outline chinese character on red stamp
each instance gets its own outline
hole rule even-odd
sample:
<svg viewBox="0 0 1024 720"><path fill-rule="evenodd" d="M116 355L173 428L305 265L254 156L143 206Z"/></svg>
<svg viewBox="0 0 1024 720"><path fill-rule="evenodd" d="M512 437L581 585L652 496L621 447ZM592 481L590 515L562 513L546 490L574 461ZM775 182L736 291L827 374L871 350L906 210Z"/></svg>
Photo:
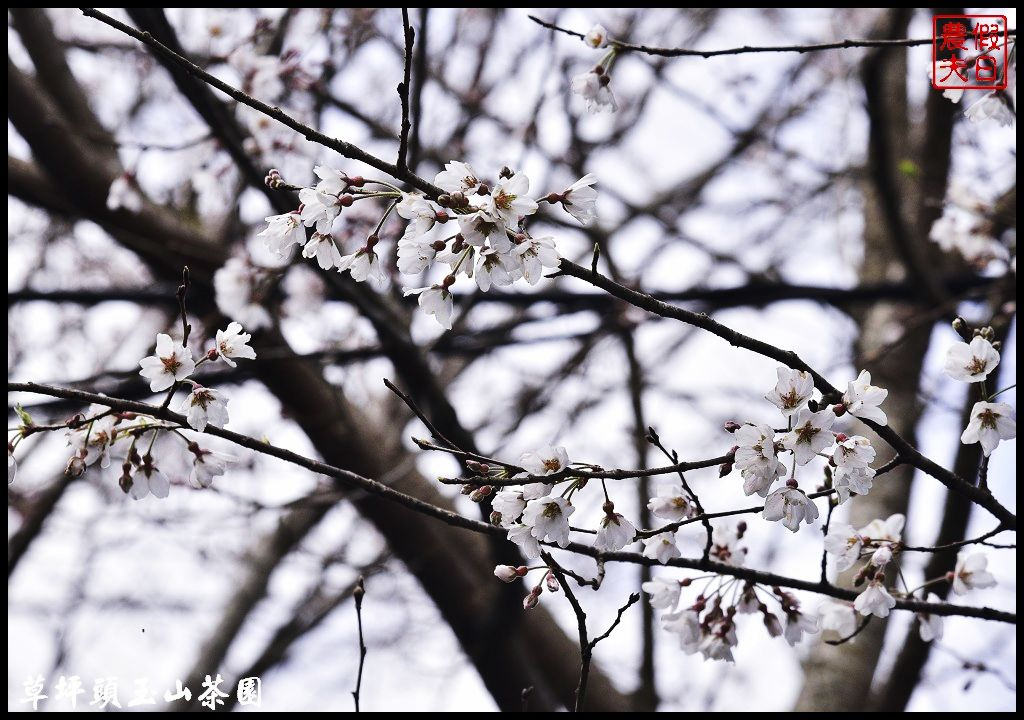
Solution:
<svg viewBox="0 0 1024 720"><path fill-rule="evenodd" d="M970 89L1001 90L1007 88L1006 67L1008 54L1007 31L1007 20L1005 15L934 15L933 20L932 65L932 87L941 90L966 90Z"/></svg>

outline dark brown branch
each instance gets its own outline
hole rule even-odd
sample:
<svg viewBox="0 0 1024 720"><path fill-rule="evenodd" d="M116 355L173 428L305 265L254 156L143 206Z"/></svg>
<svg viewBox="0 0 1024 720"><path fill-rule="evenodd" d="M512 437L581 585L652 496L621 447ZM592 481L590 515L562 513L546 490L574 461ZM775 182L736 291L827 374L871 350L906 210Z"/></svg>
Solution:
<svg viewBox="0 0 1024 720"><path fill-rule="evenodd" d="M251 450L274 457L340 481L345 485L391 501L451 526L493 536L505 535L505 529L480 521L475 521L393 489L386 485L362 476L237 433L208 425L204 432L224 439ZM756 583L797 589L846 600L855 600L857 593L829 585L701 559L675 558L664 565L726 575ZM26 392L73 399L85 403L96 404L122 411L140 413L188 427L184 416L152 405L79 391L36 384L8 382L8 392ZM931 603L910 599L898 599L895 608L946 616L963 616L1016 624L1016 614L985 607L960 606L947 603ZM658 562L637 553L623 552L601 552L591 546L572 541L564 550L606 562L624 562L653 566Z"/></svg>

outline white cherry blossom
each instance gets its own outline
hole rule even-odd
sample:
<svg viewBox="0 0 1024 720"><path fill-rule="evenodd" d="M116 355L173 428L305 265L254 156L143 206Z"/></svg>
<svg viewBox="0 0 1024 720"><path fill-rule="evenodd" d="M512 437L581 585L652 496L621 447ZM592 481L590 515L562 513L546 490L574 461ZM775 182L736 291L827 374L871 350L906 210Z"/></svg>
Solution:
<svg viewBox="0 0 1024 720"><path fill-rule="evenodd" d="M584 42L592 48L597 49L605 46L608 39L608 34L606 29L600 24L594 24L584 37Z"/></svg>
<svg viewBox="0 0 1024 720"><path fill-rule="evenodd" d="M592 113L600 113L605 111L614 112L619 108L610 87L610 78L603 70L599 73L594 69L579 74L573 77L570 84L571 91L582 98L585 102L587 110Z"/></svg>
<svg viewBox="0 0 1024 720"><path fill-rule="evenodd" d="M256 359L256 351L248 345L251 339L251 334L244 332L241 324L237 322L230 322L225 330L217 330L215 340L218 358L223 359L225 363L232 367L236 366L235 359Z"/></svg>
<svg viewBox="0 0 1024 720"><path fill-rule="evenodd" d="M866 370L862 370L856 380L850 382L842 400L847 412L858 418L875 422L881 425L887 425L887 418L883 410L878 406L887 398L888 391L877 386L871 385L871 374Z"/></svg>
<svg viewBox="0 0 1024 720"><path fill-rule="evenodd" d="M923 642L930 642L936 640L941 640L943 635L943 617L941 616L922 612L917 614L919 625L919 633ZM934 593L927 593L926 601L930 603L938 603L942 600Z"/></svg>
<svg viewBox="0 0 1024 720"><path fill-rule="evenodd" d="M852 636L857 629L858 623L857 612L852 603L846 601L830 599L819 605L820 628L822 632L831 635L830 639L843 639Z"/></svg>
<svg viewBox="0 0 1024 720"><path fill-rule="evenodd" d="M972 444L980 442L985 456L989 456L996 448L1001 441L1015 438L1016 431L1015 412L1011 405L1003 403L977 402L972 409L969 423L961 435L961 442L965 444Z"/></svg>
<svg viewBox="0 0 1024 720"><path fill-rule="evenodd" d="M675 533L671 532L663 532L648 538L643 539L644 548L642 556L654 559L663 564L674 558L680 557L681 553L676 544L675 539Z"/></svg>
<svg viewBox="0 0 1024 720"><path fill-rule="evenodd" d="M657 497L649 499L647 507L652 513L656 517L674 522L678 522L693 516L696 512L696 508L680 484L664 483L658 487Z"/></svg>
<svg viewBox="0 0 1024 720"><path fill-rule="evenodd" d="M953 576L952 589L958 595L966 594L970 589L982 589L995 586L997 582L995 578L987 569L987 556L980 552L965 551L958 556Z"/></svg>
<svg viewBox="0 0 1024 720"><path fill-rule="evenodd" d="M744 480L743 490L747 496L756 493L766 498L772 484L785 473L785 465L777 458L774 440L774 430L767 424L745 424L735 431L737 446L734 461L735 467L739 469Z"/></svg>
<svg viewBox="0 0 1024 720"><path fill-rule="evenodd" d="M764 519L771 521L781 521L784 526L793 532L798 532L801 521L811 525L817 519L819 512L813 501L802 491L795 487L788 486L771 493L766 499L763 512Z"/></svg>
<svg viewBox="0 0 1024 720"><path fill-rule="evenodd" d="M337 261L336 266L339 272L349 271L352 279L358 282L363 282L370 278L379 288L386 283L386 276L378 254L364 246L353 253L343 256Z"/></svg>
<svg viewBox="0 0 1024 720"><path fill-rule="evenodd" d="M861 496L867 495L872 487L875 470L869 467L837 467L833 473L833 484L839 504L845 503L854 494Z"/></svg>
<svg viewBox="0 0 1024 720"><path fill-rule="evenodd" d="M291 212L283 214L266 217L267 227L256 236L263 239L268 249L275 254L281 256L293 245L301 245L306 242L306 235L302 221L298 212Z"/></svg>
<svg viewBox="0 0 1024 720"><path fill-rule="evenodd" d="M178 343L174 342L169 335L161 333L157 335L155 354L142 359L139 364L143 368L139 373L150 381L150 388L152 392L160 392L169 388L176 383L188 377L195 369L195 364L193 360L191 350Z"/></svg>
<svg viewBox="0 0 1024 720"><path fill-rule="evenodd" d="M597 176L588 173L574 183L561 194L561 204L568 213L584 226L589 226L597 219L596 202L598 194L593 186L597 181Z"/></svg>
<svg viewBox="0 0 1024 720"><path fill-rule="evenodd" d="M492 216L501 220L507 227L514 228L518 225L519 219L536 212L538 205L536 201L527 196L530 184L528 178L524 174L516 172L510 177L500 179L486 199L484 207Z"/></svg>
<svg viewBox="0 0 1024 720"><path fill-rule="evenodd" d="M540 546L537 538L534 536L532 527L522 524L516 524L509 528L508 535L508 539L518 545L520 550L525 557L529 559L537 559L540 555Z"/></svg>
<svg viewBox="0 0 1024 720"><path fill-rule="evenodd" d="M529 474L535 476L545 476L558 473L569 467L569 460L566 449L561 446L554 446L546 445L533 452L524 453L520 458L519 465Z"/></svg>
<svg viewBox="0 0 1024 720"><path fill-rule="evenodd" d="M774 389L765 396L766 399L776 405L785 417L791 417L803 408L812 396L814 388L812 376L808 372L782 367L778 367L777 372L778 381Z"/></svg>
<svg viewBox="0 0 1024 720"><path fill-rule="evenodd" d="M652 607L658 609L666 609L670 610L675 608L679 601L682 588L681 584L675 580L670 580L658 577L641 585L641 589L651 596L649 602Z"/></svg>
<svg viewBox="0 0 1024 720"><path fill-rule="evenodd" d="M540 541L549 540L555 542L561 547L565 547L569 541L569 516L576 510L565 498L549 496L530 501L523 513L523 523L531 528L534 536Z"/></svg>
<svg viewBox="0 0 1024 720"><path fill-rule="evenodd" d="M225 315L239 321L251 329L256 330L272 326L273 320L268 310L257 302L257 286L256 269L240 258L231 258L214 275L215 300L218 307Z"/></svg>
<svg viewBox="0 0 1024 720"><path fill-rule="evenodd" d="M342 256L335 239L332 235L315 232L306 243L302 252L303 258L316 258L318 266L322 269L327 270L342 265Z"/></svg>
<svg viewBox="0 0 1024 720"><path fill-rule="evenodd" d="M197 446L192 451L194 455L193 467L190 473L189 481L191 486L198 489L209 488L217 477L223 475L229 465L238 459L229 454L202 449Z"/></svg>
<svg viewBox="0 0 1024 720"><path fill-rule="evenodd" d="M854 608L863 616L873 615L882 618L887 617L892 608L895 607L896 601L880 580L872 579L854 601Z"/></svg>
<svg viewBox="0 0 1024 720"><path fill-rule="evenodd" d="M963 342L955 343L948 349L944 367L945 373L954 379L971 383L984 381L992 371L998 366L1000 359L999 353L988 340L980 336L975 336L970 344Z"/></svg>
<svg viewBox="0 0 1024 720"><path fill-rule="evenodd" d="M541 279L544 267L554 268L558 267L560 259L553 238L548 237L538 238L527 237L517 244L513 250L514 255L519 259L523 276L529 284L534 285Z"/></svg>
<svg viewBox="0 0 1024 720"><path fill-rule="evenodd" d="M452 294L445 288L436 285L420 288L404 288L403 292L404 296L418 295L418 305L427 315L433 315L439 324L449 331L452 327L452 318L454 310Z"/></svg>
<svg viewBox="0 0 1024 720"><path fill-rule="evenodd" d="M597 550L604 551L614 551L619 550L632 542L636 533L635 527L621 514L612 512L604 515L600 521L598 530L594 545Z"/></svg>
<svg viewBox="0 0 1024 720"><path fill-rule="evenodd" d="M184 400L179 408L179 412L186 414L188 424L201 433L209 423L218 427L224 427L229 420L226 400L221 392L211 388L196 386Z"/></svg>
<svg viewBox="0 0 1024 720"><path fill-rule="evenodd" d="M833 444L834 437L830 430L837 417L829 407L813 413L805 407L799 411L793 426L793 430L786 434L782 440L783 446L794 453L798 465L804 465L811 461L817 454Z"/></svg>
<svg viewBox="0 0 1024 720"><path fill-rule="evenodd" d="M342 208L341 202L338 197L324 193L312 188L302 188L299 192L299 198L302 204L300 212L300 217L303 223L307 227L315 226L318 233L325 234L330 234L334 221L340 213Z"/></svg>
<svg viewBox="0 0 1024 720"><path fill-rule="evenodd" d="M445 169L435 176L434 184L448 193L461 192L467 195L475 192L480 183L478 176L468 164L457 161L451 161L445 164Z"/></svg>
<svg viewBox="0 0 1024 720"><path fill-rule="evenodd" d="M834 556L837 570L844 571L853 566L859 558L864 545L864 538L848 524L833 521L824 540L824 545L826 552Z"/></svg>

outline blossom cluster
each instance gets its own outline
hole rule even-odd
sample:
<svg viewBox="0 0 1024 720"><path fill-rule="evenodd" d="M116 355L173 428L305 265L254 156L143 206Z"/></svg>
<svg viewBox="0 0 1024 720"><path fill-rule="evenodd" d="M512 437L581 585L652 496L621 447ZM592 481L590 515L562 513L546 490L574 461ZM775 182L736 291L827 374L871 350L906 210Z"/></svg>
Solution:
<svg viewBox="0 0 1024 720"><path fill-rule="evenodd" d="M372 181L321 165L313 169L319 181L315 186L299 188L300 207L295 211L266 218L267 226L258 234L270 251L283 257L293 246L302 246L302 256L315 259L322 269L348 273L357 282L372 280L381 286L388 278L378 249L381 229L392 211L408 222L397 244L397 271L403 275L420 275L436 264L446 266L443 280L424 287L403 289L406 295L417 295L420 308L448 330L452 327L453 303L452 287L460 275L473 279L480 290L508 286L520 279L536 285L545 268L556 268L560 260L553 237L533 237L524 226L525 219L537 212L541 201L560 206L583 225L589 225L596 219L596 177L589 174L562 190L537 199L530 196L530 180L525 174L504 167L494 183L483 179L466 163L452 160L435 176L434 185L444 192L435 198L404 192L386 182ZM357 247L345 248L334 231L334 224L345 208L363 199L383 199L389 203L374 231ZM284 183L272 170L267 182L276 187Z"/></svg>
<svg viewBox="0 0 1024 720"><path fill-rule="evenodd" d="M991 328L982 328L967 342L956 342L948 348L944 365L945 374L958 381L979 385L983 399L973 404L969 422L961 436L961 442L965 444L980 443L985 457L991 455L1001 441L1016 438L1015 408L1006 403L992 402L998 393L987 394L985 381L1000 362L1000 353L991 340L993 333ZM958 318L953 326L959 329L964 328L964 322Z"/></svg>
<svg viewBox="0 0 1024 720"><path fill-rule="evenodd" d="M825 551L833 558L836 568L841 571L849 570L861 561L866 561L854 577L854 585L864 587L852 604L834 601L829 603L823 617L827 615L830 620L828 628L843 636L851 635L856 629L856 614L886 618L897 601L886 581L886 568L895 561L902 548L902 534L906 518L901 514L895 514L884 520L876 519L858 529L844 523L833 523L825 539ZM949 583L954 593L963 595L970 590L990 587L996 584L995 578L987 570L987 557L981 552L964 551L958 558L954 571L925 583L918 590L937 583ZM930 641L942 637L942 617L921 613L919 617L919 631L923 640ZM938 602L938 596L930 592L925 598L929 602ZM908 589L906 595L911 598L916 590Z"/></svg>
<svg viewBox="0 0 1024 720"><path fill-rule="evenodd" d="M121 469L117 481L122 491L137 500L149 496L164 498L168 496L171 482L166 467L179 464L181 451L188 452L188 481L195 488L208 488L235 458L231 455L203 447L183 432L184 428L172 422L131 412L117 411L95 404L86 413L78 415L66 424L66 440L72 451L64 472L71 477L81 477L90 466ZM168 392L165 407L183 383L191 388L176 408L186 419L187 427L202 433L209 425L223 427L229 420L226 398L219 390L203 386L191 378L197 367L207 362L221 361L234 368L238 359L253 359L257 356L249 343L251 337L238 322L232 322L223 330L217 330L214 345L196 361L189 347L163 333L157 334L154 354L140 360L140 373L149 383L152 393ZM16 437L8 445L9 484L15 481L17 470L14 451L19 441L39 430L29 414L21 410L19 414L21 421Z"/></svg>
<svg viewBox="0 0 1024 720"><path fill-rule="evenodd" d="M683 590L693 585L694 578L675 580L659 577L642 585L642 589L649 595L651 606L660 611L663 629L677 636L681 649L687 654L701 653L705 659L734 661L733 648L738 644L737 615L759 615L766 630L771 637L782 637L791 645L798 643L804 635L818 633L819 619L815 613L803 611L797 598L778 587L767 587L757 583L714 575L692 601L681 602ZM741 522L734 528L715 528L714 545L726 549L721 553L741 562L746 550L738 545L745 530L745 524Z"/></svg>
<svg viewBox="0 0 1024 720"><path fill-rule="evenodd" d="M795 471L817 457L827 457L831 482L839 504L846 502L853 494L864 495L870 491L875 471L870 466L876 453L866 437L832 431L840 415L846 414L883 425L888 421L880 406L888 391L871 384L870 372L863 371L848 386L839 403L829 406L814 401L814 382L809 372L781 367L777 370L777 385L764 397L780 410L788 425L786 430L778 431L770 425L760 423L730 424L727 428L734 432L737 444L734 449L732 463L723 467L723 474L738 468L743 479L743 489L746 495L757 494L766 499L762 516L768 521L781 521L785 527L794 532L799 530L801 523L812 524L820 514L812 498L799 487ZM771 488L788 473L789 477L776 490ZM790 467L783 461L784 453L789 453Z"/></svg>

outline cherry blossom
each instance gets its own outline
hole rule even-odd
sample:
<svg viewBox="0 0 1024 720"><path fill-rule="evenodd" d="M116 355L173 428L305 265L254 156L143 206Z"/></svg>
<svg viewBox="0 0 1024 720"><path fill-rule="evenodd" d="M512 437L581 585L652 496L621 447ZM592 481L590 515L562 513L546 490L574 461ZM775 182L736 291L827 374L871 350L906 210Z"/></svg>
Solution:
<svg viewBox="0 0 1024 720"><path fill-rule="evenodd" d="M891 609L895 607L896 601L885 587L882 580L876 576L857 597L854 602L854 608L862 615L872 615L883 618L887 617Z"/></svg>
<svg viewBox="0 0 1024 720"><path fill-rule="evenodd" d="M679 522L693 516L696 512L694 505L680 484L662 483L657 492L657 497L650 499L647 506L655 517L675 522Z"/></svg>
<svg viewBox="0 0 1024 720"><path fill-rule="evenodd" d="M522 173L514 173L507 177L502 177L488 196L485 196L485 203L483 207L491 216L502 221L508 227L513 228L517 226L520 218L535 213L538 208L537 202L527 196L530 184L529 179Z"/></svg>
<svg viewBox="0 0 1024 720"><path fill-rule="evenodd" d="M704 638L704 629L700 620L699 612L692 608L688 608L675 612L669 612L662 615L663 628L668 631L677 635L679 639L681 649L687 654L693 654L699 651Z"/></svg>
<svg viewBox="0 0 1024 720"><path fill-rule="evenodd" d="M195 363L192 358L191 350L173 341L169 335L161 333L157 335L156 348L155 354L142 359L139 364L143 368L139 373L150 381L150 388L152 392L160 392L169 388L176 383L188 377L195 369Z"/></svg>
<svg viewBox="0 0 1024 720"><path fill-rule="evenodd" d="M522 468L532 476L544 476L559 473L568 467L569 461L565 447L546 445L533 452L524 453L520 458L519 463Z"/></svg>
<svg viewBox="0 0 1024 720"><path fill-rule="evenodd" d="M334 237L328 234L323 234L315 231L303 248L302 255L306 258L315 258L320 268L326 270L342 266L342 257Z"/></svg>
<svg viewBox="0 0 1024 720"><path fill-rule="evenodd" d="M608 35L606 30L601 24L594 24L584 37L584 42L592 48L597 49L605 46L608 39Z"/></svg>
<svg viewBox="0 0 1024 720"><path fill-rule="evenodd" d="M660 577L643 583L641 589L651 596L649 601L652 607L658 609L673 609L678 603L680 598L682 587L678 581L665 579Z"/></svg>
<svg viewBox="0 0 1024 720"><path fill-rule="evenodd" d="M783 437L782 442L786 449L793 451L796 461L800 465L804 465L811 461L818 453L833 444L835 438L830 431L836 417L830 408L814 412L804 408L799 411L792 430Z"/></svg>
<svg viewBox="0 0 1024 720"><path fill-rule="evenodd" d="M457 161L451 161L445 164L445 169L435 176L434 184L448 193L461 192L468 195L476 191L481 183L476 173L468 164Z"/></svg>
<svg viewBox="0 0 1024 720"><path fill-rule="evenodd" d="M869 467L837 467L833 473L833 484L839 504L843 504L854 494L861 496L867 495L872 487L875 470Z"/></svg>
<svg viewBox="0 0 1024 720"><path fill-rule="evenodd" d="M318 233L325 234L330 234L335 219L340 214L342 207L341 201L338 197L324 193L312 188L302 188L299 192L299 198L302 204L300 211L300 217L303 224L307 227L315 226Z"/></svg>
<svg viewBox="0 0 1024 720"><path fill-rule="evenodd" d="M813 378L809 373L780 366L777 370L778 382L773 390L764 397L777 406L785 417L791 417L803 408L812 395L814 389Z"/></svg>
<svg viewBox="0 0 1024 720"><path fill-rule="evenodd" d="M273 323L270 313L257 301L257 281L255 268L240 258L231 258L214 275L215 300L218 307L225 315L242 323L247 327L254 330L270 327Z"/></svg>
<svg viewBox="0 0 1024 720"><path fill-rule="evenodd" d="M386 276L378 255L368 242L367 246L362 247L355 252L342 257L335 263L339 272L349 271L352 279L358 282L363 282L370 278L378 286L383 286L386 282Z"/></svg>
<svg viewBox="0 0 1024 720"><path fill-rule="evenodd" d="M851 436L838 442L832 457L836 467L847 470L867 468L875 457L875 452L868 439L862 436Z"/></svg>
<svg viewBox="0 0 1024 720"><path fill-rule="evenodd" d="M785 609L785 627L783 635L786 641L792 646L796 645L802 638L804 634L816 634L819 630L819 618L815 615L801 612L793 608Z"/></svg>
<svg viewBox="0 0 1024 720"><path fill-rule="evenodd" d="M833 599L829 599L821 604L818 609L819 613L821 631L842 639L852 636L856 631L858 624L857 612L851 602Z"/></svg>
<svg viewBox="0 0 1024 720"><path fill-rule="evenodd" d="M215 339L217 356L231 367L236 367L235 358L256 359L256 353L254 349L248 345L251 339L251 334L243 332L243 325L238 322L230 322L225 330L217 330Z"/></svg>
<svg viewBox="0 0 1024 720"><path fill-rule="evenodd" d="M1001 441L1015 438L1016 431L1015 416L1015 411L1010 405L1003 403L977 402L972 409L969 423L961 435L961 443L966 444L972 444L980 442L985 456L989 456L996 448Z"/></svg>
<svg viewBox="0 0 1024 720"><path fill-rule="evenodd" d="M511 583L520 577L521 577L516 567L508 565L497 565L494 569L494 576L506 583Z"/></svg>
<svg viewBox="0 0 1024 720"><path fill-rule="evenodd" d="M194 457L193 466L190 473L189 481L191 486L198 489L210 488L216 477L224 474L229 464L234 462L238 459L229 454L203 449L195 445L190 447Z"/></svg>
<svg viewBox="0 0 1024 720"><path fill-rule="evenodd" d="M492 509L501 514L501 524L505 526L510 525L518 519L527 505L522 490L516 490L510 489L497 492L492 500Z"/></svg>
<svg viewBox="0 0 1024 720"><path fill-rule="evenodd" d="M265 221L269 224L256 236L263 239L268 249L277 255L282 256L293 245L301 245L306 242L306 235L301 218L298 212L290 212L284 214L266 217Z"/></svg>
<svg viewBox="0 0 1024 720"><path fill-rule="evenodd" d="M842 399L846 411L858 418L875 422L881 425L887 425L887 417L879 406L884 401L888 394L887 390L871 384L871 374L866 370L862 370L856 380L850 382Z"/></svg>
<svg viewBox="0 0 1024 720"><path fill-rule="evenodd" d="M597 181L597 176L588 173L574 183L559 196L563 209L584 226L589 226L597 219L596 202L598 194L593 186Z"/></svg>
<svg viewBox="0 0 1024 720"><path fill-rule="evenodd" d="M1016 117L1013 109L1006 94L999 91L993 91L985 94L982 98L971 105L964 111L964 115L973 123L977 123L992 119L1001 126L1010 127L1014 125Z"/></svg>
<svg viewBox="0 0 1024 720"><path fill-rule="evenodd" d="M131 478L131 485L127 492L133 499L139 500L151 494L157 498L166 498L169 494L169 480L156 466L151 456L146 455L143 459L136 472Z"/></svg>
<svg viewBox="0 0 1024 720"><path fill-rule="evenodd" d="M318 165L313 168L314 173L320 180L315 187L316 191L323 194L333 196L338 196L344 193L351 187L350 180L347 174L339 170L322 165Z"/></svg>
<svg viewBox="0 0 1024 720"><path fill-rule="evenodd" d="M599 66L591 70L577 75L572 78L570 86L573 93L580 96L585 101L588 112L599 113L606 111L615 112L618 108L617 103L609 87L611 77Z"/></svg>
<svg viewBox="0 0 1024 720"><path fill-rule="evenodd" d="M539 541L548 540L555 542L561 547L565 547L569 541L569 516L576 510L565 498L549 496L530 501L523 513L523 523L532 529L532 533Z"/></svg>
<svg viewBox="0 0 1024 720"><path fill-rule="evenodd" d="M205 429L208 423L221 428L228 423L227 402L220 391L197 385L181 404L179 411L186 414L188 424L193 428L201 432Z"/></svg>
<svg viewBox="0 0 1024 720"><path fill-rule="evenodd" d="M995 578L987 569L987 557L984 553L967 551L960 554L957 559L952 581L952 590L959 595L965 594L972 589L982 589L995 586L997 582Z"/></svg>
<svg viewBox="0 0 1024 720"><path fill-rule="evenodd" d="M621 514L608 511L601 519L594 545L595 548L601 551L613 551L621 549L632 542L636 533L635 527Z"/></svg>
<svg viewBox="0 0 1024 720"><path fill-rule="evenodd" d="M738 545L742 538L742 531L746 526L742 522L736 525L720 524L715 526L712 533L712 545L710 555L717 562L738 567L743 565L748 551L746 547Z"/></svg>
<svg viewBox="0 0 1024 720"><path fill-rule="evenodd" d="M757 493L762 497L766 497L772 484L785 473L785 465L778 460L774 440L774 431L770 426L763 424L745 424L734 432L738 448L735 453L734 465L739 469L744 480L743 490L746 495Z"/></svg>
<svg viewBox="0 0 1024 720"><path fill-rule="evenodd" d="M674 558L680 557L681 553L675 542L675 534L671 532L663 532L643 540L644 547L643 552L643 556L654 559L663 564Z"/></svg>
<svg viewBox="0 0 1024 720"><path fill-rule="evenodd" d="M433 315L439 324L449 331L452 327L452 317L454 310L452 294L445 288L437 285L420 288L403 288L404 296L418 295L418 305L427 315Z"/></svg>
<svg viewBox="0 0 1024 720"><path fill-rule="evenodd" d="M530 285L536 284L541 278L544 267L554 268L558 267L560 259L553 238L548 237L540 238L527 237L515 246L512 254L520 260L522 275Z"/></svg>
<svg viewBox="0 0 1024 720"><path fill-rule="evenodd" d="M836 567L840 571L845 571L854 565L859 558L864 545L864 538L848 524L833 521L824 540L825 551L835 556Z"/></svg>
<svg viewBox="0 0 1024 720"><path fill-rule="evenodd" d="M998 366L1000 359L999 353L988 340L980 336L975 336L970 344L959 342L952 345L947 352L944 369L945 373L954 379L971 383L984 381L992 371Z"/></svg>
<svg viewBox="0 0 1024 720"><path fill-rule="evenodd" d="M402 199L395 207L396 212L402 217L410 221L403 235L403 239L414 239L422 236L431 231L439 221L439 214L446 222L447 214L442 215L440 209L420 195L416 194L403 194Z"/></svg>
<svg viewBox="0 0 1024 720"><path fill-rule="evenodd" d="M943 620L942 616L922 612L917 614L919 633L923 642L930 642L934 640L941 640L943 635ZM926 601L930 603L937 603L942 600L934 593L927 593Z"/></svg>
<svg viewBox="0 0 1024 720"><path fill-rule="evenodd" d="M798 532L801 521L811 525L820 513L813 501L802 491L795 487L787 486L772 493L766 499L762 516L769 521L781 521L784 526L793 532Z"/></svg>
<svg viewBox="0 0 1024 720"><path fill-rule="evenodd" d="M532 527L524 524L517 524L510 527L507 535L508 539L518 545L520 550L525 557L529 559L534 559L540 557L540 546L537 538L534 536Z"/></svg>

